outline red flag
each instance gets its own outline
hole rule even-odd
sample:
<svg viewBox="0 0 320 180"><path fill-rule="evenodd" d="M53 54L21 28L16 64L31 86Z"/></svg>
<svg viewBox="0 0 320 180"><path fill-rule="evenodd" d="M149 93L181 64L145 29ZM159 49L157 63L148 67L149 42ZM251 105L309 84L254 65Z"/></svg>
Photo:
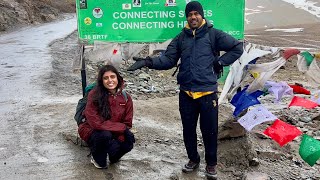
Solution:
<svg viewBox="0 0 320 180"><path fill-rule="evenodd" d="M289 59L291 56L299 54L301 52L297 49L286 49L283 53L282 57L283 55L284 59L288 60L286 59Z"/></svg>
<svg viewBox="0 0 320 180"><path fill-rule="evenodd" d="M307 109L311 109L317 107L318 105L317 103L303 98L301 97L294 96L288 107L295 106L301 106L307 108Z"/></svg>
<svg viewBox="0 0 320 180"><path fill-rule="evenodd" d="M289 85L293 90L293 92L299 94L303 94L310 95L311 94L309 90L306 89L301 86L297 85Z"/></svg>
<svg viewBox="0 0 320 180"><path fill-rule="evenodd" d="M263 133L275 140L281 147L291 141L298 136L302 134L302 133L299 129L292 125L286 123L278 119L273 123L273 124L266 129Z"/></svg>
<svg viewBox="0 0 320 180"><path fill-rule="evenodd" d="M114 49L113 52L113 54L116 54L118 50L116 49Z"/></svg>

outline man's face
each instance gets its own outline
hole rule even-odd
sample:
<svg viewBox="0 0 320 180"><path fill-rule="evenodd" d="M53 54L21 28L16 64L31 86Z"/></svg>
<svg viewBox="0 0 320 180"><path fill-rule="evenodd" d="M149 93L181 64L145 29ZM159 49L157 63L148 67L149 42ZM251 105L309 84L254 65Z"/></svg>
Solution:
<svg viewBox="0 0 320 180"><path fill-rule="evenodd" d="M195 29L199 28L202 23L203 19L203 17L196 11L192 11L188 13L187 20L189 25L191 29Z"/></svg>

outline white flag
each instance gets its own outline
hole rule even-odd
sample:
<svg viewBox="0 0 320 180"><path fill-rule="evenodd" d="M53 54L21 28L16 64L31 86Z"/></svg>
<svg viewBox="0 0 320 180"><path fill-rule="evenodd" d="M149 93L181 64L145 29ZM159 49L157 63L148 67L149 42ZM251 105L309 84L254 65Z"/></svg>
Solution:
<svg viewBox="0 0 320 180"><path fill-rule="evenodd" d="M275 116L270 112L263 106L257 106L257 107L248 112L242 117L237 121L248 131L251 131L252 128L257 125L267 121L272 121L277 119L277 117Z"/></svg>
<svg viewBox="0 0 320 180"><path fill-rule="evenodd" d="M313 101L319 104L320 106L320 90L318 90L318 91L312 94L311 99Z"/></svg>
<svg viewBox="0 0 320 180"><path fill-rule="evenodd" d="M266 81L269 80L272 75L282 66L286 63L286 60L282 57L280 57L280 58L274 61L266 63L260 64L249 64L248 67L248 71L252 73L253 74L258 74L258 75L255 79L249 86L247 90L248 93L251 93L257 90L262 90L264 86Z"/></svg>
<svg viewBox="0 0 320 180"><path fill-rule="evenodd" d="M285 95L289 95L293 96L293 89L285 82L279 82L279 83L271 81L267 81L265 84L265 88L268 88L268 91L269 93L274 95L275 97L275 101L276 103L280 102L281 98Z"/></svg>

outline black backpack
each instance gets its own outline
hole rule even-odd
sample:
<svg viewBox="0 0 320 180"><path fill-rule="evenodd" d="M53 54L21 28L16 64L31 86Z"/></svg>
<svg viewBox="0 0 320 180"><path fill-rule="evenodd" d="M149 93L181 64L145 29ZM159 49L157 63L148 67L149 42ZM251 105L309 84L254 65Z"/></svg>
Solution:
<svg viewBox="0 0 320 180"><path fill-rule="evenodd" d="M75 112L74 118L77 123L78 127L81 123L85 122L85 115L84 117L83 112L86 106L87 102L88 95L91 90L95 87L95 83L94 83L92 84L91 84L85 88L85 94L83 98L79 99L76 109L76 114ZM126 102L127 102L128 99L127 94L123 89L122 92L122 93L124 97Z"/></svg>

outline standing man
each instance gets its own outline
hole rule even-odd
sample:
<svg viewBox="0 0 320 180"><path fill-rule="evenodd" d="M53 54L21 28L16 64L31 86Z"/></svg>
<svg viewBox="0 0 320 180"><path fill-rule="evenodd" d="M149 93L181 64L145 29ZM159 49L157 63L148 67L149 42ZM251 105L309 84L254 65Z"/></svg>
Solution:
<svg viewBox="0 0 320 180"><path fill-rule="evenodd" d="M128 68L128 71L133 71L145 67L160 70L167 70L173 68L181 57L180 69L177 77L177 81L180 86L179 101L179 107L183 128L183 137L189 161L181 170L186 173L191 172L198 168L200 163L200 157L197 148L197 139L196 128L199 115L200 115L200 127L205 148L206 174L207 178L216 178L217 152L218 116L218 111L217 80L222 72L223 67L231 64L239 58L243 52L243 44L228 34L220 30L214 28L208 21L204 19L204 12L201 4L195 0L186 5L185 12L188 23L181 33L174 38L168 46L165 52L161 57L151 58L132 58L136 61L132 66ZM220 58L216 52L226 51Z"/></svg>

